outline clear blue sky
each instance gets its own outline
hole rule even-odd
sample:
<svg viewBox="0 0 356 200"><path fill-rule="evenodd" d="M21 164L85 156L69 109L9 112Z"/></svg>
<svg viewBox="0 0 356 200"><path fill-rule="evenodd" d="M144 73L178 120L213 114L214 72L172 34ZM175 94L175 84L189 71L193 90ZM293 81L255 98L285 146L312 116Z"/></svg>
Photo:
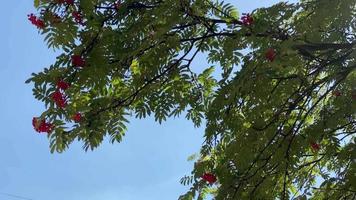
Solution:
<svg viewBox="0 0 356 200"><path fill-rule="evenodd" d="M26 14L34 12L32 5L34 0L18 0L16 1L3 1L0 16L3 21L0 30L0 44L2 44L0 51L1 64L0 69L0 123L1 127L0 136L0 200L14 200L19 198L3 195L6 193L26 197L33 200L169 200L175 199L187 189L179 184L180 178L191 171L193 163L187 162L187 157L198 151L203 139L203 129L194 129L192 123L182 119L169 120L160 126L151 119L131 121L128 132L122 143L112 145L105 141L95 152L84 152L81 148L81 144L75 143L65 152L61 154L50 154L46 137L35 132L31 124L32 117L40 114L43 109L42 103L35 100L32 95L32 86L24 83L32 72L37 72L54 62L55 54L46 48L41 36L37 35L37 30L28 22ZM276 0L257 0L253 1L239 0L228 0L237 6L241 12L248 12L257 7L266 6L280 1ZM201 55L195 64L197 68L206 67L204 59Z"/></svg>

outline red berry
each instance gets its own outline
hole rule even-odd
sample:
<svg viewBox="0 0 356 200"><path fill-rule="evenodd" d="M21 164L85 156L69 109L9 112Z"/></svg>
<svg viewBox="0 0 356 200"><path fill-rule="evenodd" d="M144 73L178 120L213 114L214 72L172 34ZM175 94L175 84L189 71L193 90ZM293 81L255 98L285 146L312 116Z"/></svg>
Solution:
<svg viewBox="0 0 356 200"><path fill-rule="evenodd" d="M81 121L82 117L81 113L77 113L73 115L72 118L74 121L74 122L79 123Z"/></svg>
<svg viewBox="0 0 356 200"><path fill-rule="evenodd" d="M39 119L35 117L33 117L32 122L32 124L35 130L40 133L42 132L46 132L48 133L52 132L54 126L51 124L44 121L46 120L43 120L39 121Z"/></svg>
<svg viewBox="0 0 356 200"><path fill-rule="evenodd" d="M117 1L113 4L113 8L117 10L121 7L121 1Z"/></svg>
<svg viewBox="0 0 356 200"><path fill-rule="evenodd" d="M37 21L37 25L36 26L41 29L43 29L45 26L45 24L43 20L38 19Z"/></svg>
<svg viewBox="0 0 356 200"><path fill-rule="evenodd" d="M84 25L82 15L81 13L77 11L73 11L72 13L73 19L74 17L75 22L81 25Z"/></svg>
<svg viewBox="0 0 356 200"><path fill-rule="evenodd" d="M340 91L338 90L334 90L332 93L333 95L337 97L342 95Z"/></svg>
<svg viewBox="0 0 356 200"><path fill-rule="evenodd" d="M36 24L35 23L37 19L37 17L32 13L28 15L26 16L28 16L28 20L31 21L32 24Z"/></svg>
<svg viewBox="0 0 356 200"><path fill-rule="evenodd" d="M355 100L356 100L356 91L353 91L352 94L352 99Z"/></svg>
<svg viewBox="0 0 356 200"><path fill-rule="evenodd" d="M56 107L63 108L67 106L67 103L66 99L62 93L58 90L56 91L53 93L52 93L51 97L56 104L58 106Z"/></svg>
<svg viewBox="0 0 356 200"><path fill-rule="evenodd" d="M266 51L265 56L265 57L268 61L273 62L276 56L276 53L274 49L272 48L270 48Z"/></svg>
<svg viewBox="0 0 356 200"><path fill-rule="evenodd" d="M243 16L241 17L242 23L243 25L248 26L252 25L254 21L253 17L249 14L243 13Z"/></svg>
<svg viewBox="0 0 356 200"><path fill-rule="evenodd" d="M53 100L57 100L62 98L62 93L58 90L54 92L54 94L53 92L51 96Z"/></svg>
<svg viewBox="0 0 356 200"><path fill-rule="evenodd" d="M63 4L74 5L74 0L57 0L58 5L59 4Z"/></svg>
<svg viewBox="0 0 356 200"><path fill-rule="evenodd" d="M31 23L37 27L37 28L42 29L46 26L45 25L44 21L35 16L32 12L31 14L28 15L28 19Z"/></svg>
<svg viewBox="0 0 356 200"><path fill-rule="evenodd" d="M311 142L310 144L312 149L315 151L319 151L320 149L320 145L319 144L315 142Z"/></svg>
<svg viewBox="0 0 356 200"><path fill-rule="evenodd" d="M74 55L70 58L72 59L72 64L76 67L84 67L85 63L85 60L79 55Z"/></svg>
<svg viewBox="0 0 356 200"><path fill-rule="evenodd" d="M61 80L59 81L58 81L56 85L58 89L65 90L69 88L70 86L70 84L62 80Z"/></svg>
<svg viewBox="0 0 356 200"><path fill-rule="evenodd" d="M204 175L203 173L202 179L206 181L210 184L211 184L215 183L217 179L216 176L210 173L205 173Z"/></svg>
<svg viewBox="0 0 356 200"><path fill-rule="evenodd" d="M38 119L35 117L33 117L32 122L32 124L36 131L37 131L37 130L39 126Z"/></svg>
<svg viewBox="0 0 356 200"><path fill-rule="evenodd" d="M74 5L74 0L66 0L66 3L69 5Z"/></svg>

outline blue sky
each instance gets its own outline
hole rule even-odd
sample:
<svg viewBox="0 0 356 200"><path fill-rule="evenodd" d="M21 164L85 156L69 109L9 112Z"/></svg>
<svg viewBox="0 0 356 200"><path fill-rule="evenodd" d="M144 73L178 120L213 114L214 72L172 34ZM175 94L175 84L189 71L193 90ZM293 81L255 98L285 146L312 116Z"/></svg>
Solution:
<svg viewBox="0 0 356 200"><path fill-rule="evenodd" d="M20 199L5 195L10 194L26 197L33 200L164 200L175 199L187 189L179 184L179 179L186 174L190 173L193 164L187 161L188 156L199 151L199 148L203 141L203 129L194 129L193 124L183 119L172 119L160 125L151 119L139 120L132 119L128 131L122 143L112 145L105 141L99 148L92 152L83 152L80 143L75 143L65 152L61 154L50 154L46 137L35 132L31 124L32 117L40 114L43 109L42 103L35 100L32 95L31 86L24 83L31 73L39 71L53 62L56 54L46 48L41 36L37 35L37 30L28 22L26 14L34 12L32 0L3 1L0 16L3 20L0 32L0 43L2 47L0 51L1 64L0 69L0 123L1 127L0 136L0 200ZM237 0L228 0L237 6L240 12L248 12L258 7L269 5L280 1L274 0L257 0L253 1ZM206 67L204 56L199 56L193 66L199 68Z"/></svg>

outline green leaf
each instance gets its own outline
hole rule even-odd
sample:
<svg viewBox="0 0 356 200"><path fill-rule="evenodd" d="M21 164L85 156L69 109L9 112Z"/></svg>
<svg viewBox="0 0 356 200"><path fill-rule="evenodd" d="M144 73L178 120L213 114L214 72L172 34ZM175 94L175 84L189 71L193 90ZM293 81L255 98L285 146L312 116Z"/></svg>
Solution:
<svg viewBox="0 0 356 200"><path fill-rule="evenodd" d="M34 0L34 7L37 8L38 8L40 4L40 0Z"/></svg>

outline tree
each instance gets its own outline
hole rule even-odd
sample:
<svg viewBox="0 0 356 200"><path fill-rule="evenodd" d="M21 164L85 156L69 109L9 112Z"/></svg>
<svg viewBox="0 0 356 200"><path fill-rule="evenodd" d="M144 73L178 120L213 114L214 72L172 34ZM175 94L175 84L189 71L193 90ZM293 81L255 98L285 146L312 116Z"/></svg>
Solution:
<svg viewBox="0 0 356 200"><path fill-rule="evenodd" d="M45 103L46 111L32 121L37 132L48 132L51 151L63 152L75 138L82 141L85 150L97 148L105 136L109 136L112 142L120 142L125 133L128 116L143 118L152 115L160 123L167 118L183 115L197 126L205 123L205 142L199 155L192 158L196 160L192 175L181 178L182 184L191 184L191 189L179 198L183 200L196 198L204 199L210 194L217 199L354 199L356 195L355 137L356 129L356 44L356 2L352 0L301 0L298 4L279 3L271 7L256 9L252 13L240 15L232 5L210 0L127 0L123 1L103 0L34 0L39 13L29 15L29 19L45 37L48 46L61 52L54 64L39 73L34 73L28 81L34 83L33 93L37 99ZM202 52L212 65L200 73L194 72L191 65L197 54ZM211 75L217 69L221 71L221 77Z"/></svg>

